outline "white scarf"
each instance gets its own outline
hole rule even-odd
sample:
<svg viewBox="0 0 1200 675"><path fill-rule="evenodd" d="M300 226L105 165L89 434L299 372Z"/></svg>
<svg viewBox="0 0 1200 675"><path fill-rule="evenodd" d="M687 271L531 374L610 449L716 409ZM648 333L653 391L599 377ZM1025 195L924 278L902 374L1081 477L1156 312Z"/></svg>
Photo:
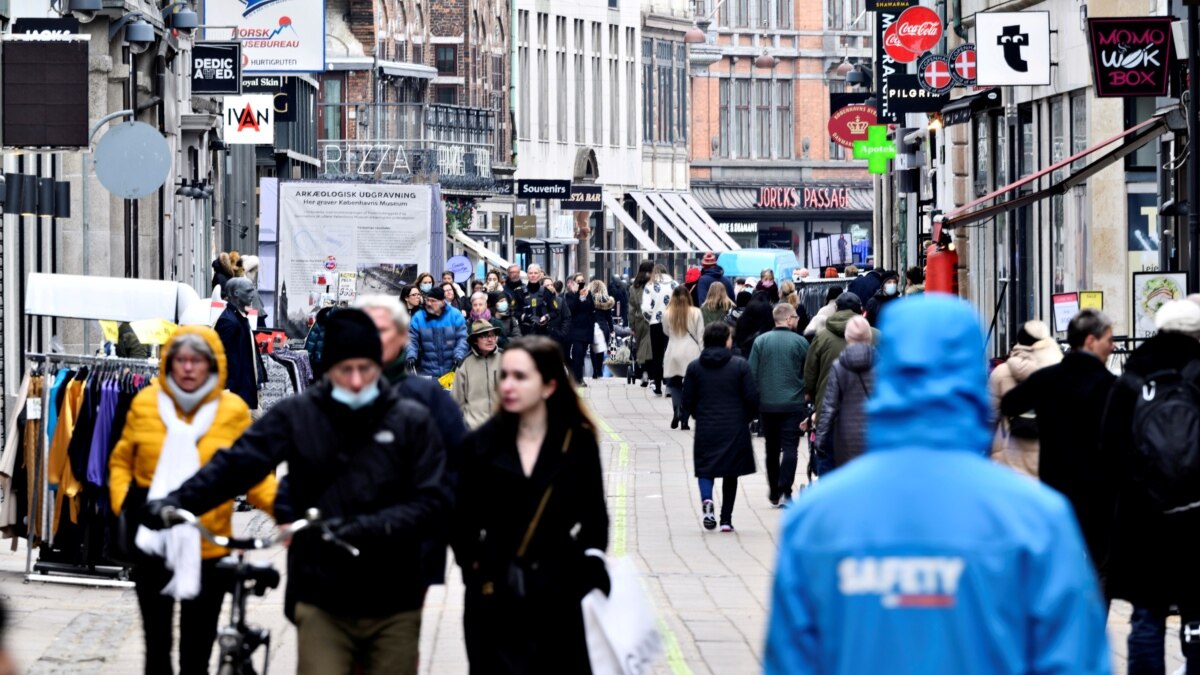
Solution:
<svg viewBox="0 0 1200 675"><path fill-rule="evenodd" d="M213 423L220 398L200 406L191 424L186 423L176 415L174 401L161 389L158 394L158 409L160 417L166 427L166 434L147 498L151 500L164 498L178 488L200 468L198 443ZM174 570L174 574L161 593L182 600L195 598L200 590L200 534L195 528L188 526L154 532L142 525L136 534L136 546L147 554L165 559L166 568Z"/></svg>

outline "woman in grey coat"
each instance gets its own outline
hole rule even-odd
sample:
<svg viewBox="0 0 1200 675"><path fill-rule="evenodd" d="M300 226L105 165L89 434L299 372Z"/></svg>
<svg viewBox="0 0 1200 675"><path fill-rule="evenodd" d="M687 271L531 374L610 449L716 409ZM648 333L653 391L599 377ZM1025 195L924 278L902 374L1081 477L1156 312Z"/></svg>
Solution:
<svg viewBox="0 0 1200 675"><path fill-rule="evenodd" d="M875 349L872 344L873 335L869 323L862 317L854 317L847 324L845 331L847 346L832 365L822 402L815 439L816 446L832 456L835 469L864 453L866 440L866 403L873 385L873 367L875 359Z"/></svg>

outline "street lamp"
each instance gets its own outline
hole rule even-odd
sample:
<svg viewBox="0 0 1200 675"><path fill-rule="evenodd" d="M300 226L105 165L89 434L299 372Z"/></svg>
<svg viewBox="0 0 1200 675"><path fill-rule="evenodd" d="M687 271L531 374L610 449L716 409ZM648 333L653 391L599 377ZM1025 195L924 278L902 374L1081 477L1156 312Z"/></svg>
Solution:
<svg viewBox="0 0 1200 675"><path fill-rule="evenodd" d="M725 0L720 0L716 3L711 11L704 15L700 16L701 11L699 6L706 0L694 0L693 7L694 14L698 15L694 22L694 26L685 33L684 40L685 44L703 44L707 42L707 32L711 24L711 20Z"/></svg>
<svg viewBox="0 0 1200 675"><path fill-rule="evenodd" d="M754 65L759 68L768 69L772 69L777 65L778 61L775 57L768 53L764 47L763 53L758 56L754 61Z"/></svg>
<svg viewBox="0 0 1200 675"><path fill-rule="evenodd" d="M66 10L70 13L81 23L88 23L92 21L102 9L102 0L68 0Z"/></svg>
<svg viewBox="0 0 1200 675"><path fill-rule="evenodd" d="M123 27L125 31L124 42L134 54L144 53L155 42L156 38L153 26L144 20L143 15L139 12L134 12L123 16L109 28L109 41L113 40Z"/></svg>
<svg viewBox="0 0 1200 675"><path fill-rule="evenodd" d="M179 1L168 5L163 8L161 14L165 27L174 29L190 33L199 26L199 22L197 13L188 7L187 3L183 1Z"/></svg>

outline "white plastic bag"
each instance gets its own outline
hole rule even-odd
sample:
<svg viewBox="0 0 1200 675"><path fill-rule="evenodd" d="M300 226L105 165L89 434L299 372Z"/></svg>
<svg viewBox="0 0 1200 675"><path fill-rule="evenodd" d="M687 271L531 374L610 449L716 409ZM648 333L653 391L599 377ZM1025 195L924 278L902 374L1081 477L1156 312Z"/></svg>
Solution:
<svg viewBox="0 0 1200 675"><path fill-rule="evenodd" d="M663 640L658 630L656 616L641 584L634 564L630 558L624 557L607 563L612 592L606 597L600 590L593 590L581 600L582 610L591 666L594 675L642 675L652 672L654 663L664 654Z"/></svg>
<svg viewBox="0 0 1200 675"><path fill-rule="evenodd" d="M607 351L607 347L603 331L598 324L594 324L592 352L596 354L605 354Z"/></svg>

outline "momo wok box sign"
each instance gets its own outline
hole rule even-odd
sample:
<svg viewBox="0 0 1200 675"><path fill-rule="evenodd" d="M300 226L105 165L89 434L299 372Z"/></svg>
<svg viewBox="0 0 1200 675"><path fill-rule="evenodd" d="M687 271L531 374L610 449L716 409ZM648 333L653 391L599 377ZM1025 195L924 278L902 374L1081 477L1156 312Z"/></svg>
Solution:
<svg viewBox="0 0 1200 675"><path fill-rule="evenodd" d="M242 47L242 73L322 72L325 68L325 0L207 0L204 4L204 25L215 27L216 35L206 36L207 39L227 39L229 33L222 27L233 27Z"/></svg>
<svg viewBox="0 0 1200 675"><path fill-rule="evenodd" d="M1121 17L1089 19L1089 37L1091 48L1093 73L1097 97L1163 96L1167 94L1167 81L1172 42L1171 17L1152 17L1142 18Z"/></svg>

